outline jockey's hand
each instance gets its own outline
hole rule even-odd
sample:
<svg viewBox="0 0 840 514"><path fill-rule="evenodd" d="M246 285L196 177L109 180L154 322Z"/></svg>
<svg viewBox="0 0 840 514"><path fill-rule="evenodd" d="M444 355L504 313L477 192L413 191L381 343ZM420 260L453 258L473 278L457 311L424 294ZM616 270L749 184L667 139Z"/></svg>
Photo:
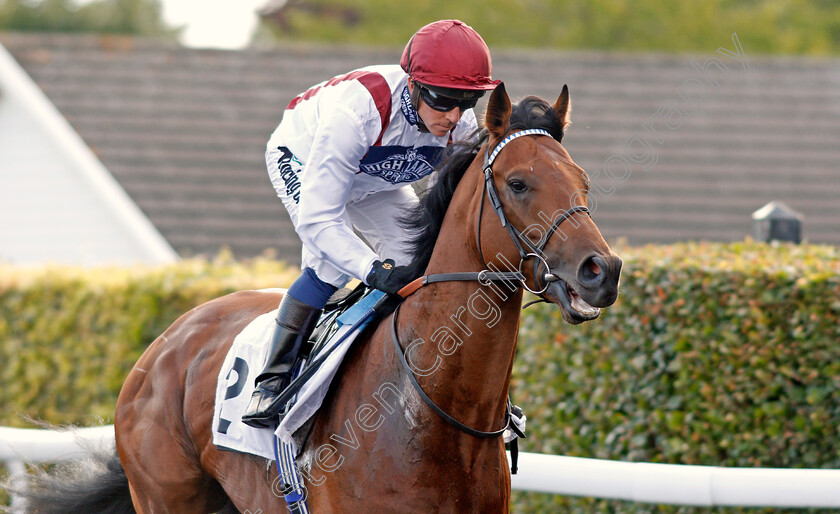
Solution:
<svg viewBox="0 0 840 514"><path fill-rule="evenodd" d="M372 269L365 281L369 286L390 294L396 293L415 278L408 266L396 266L394 260L387 258L384 262L379 260L375 261Z"/></svg>

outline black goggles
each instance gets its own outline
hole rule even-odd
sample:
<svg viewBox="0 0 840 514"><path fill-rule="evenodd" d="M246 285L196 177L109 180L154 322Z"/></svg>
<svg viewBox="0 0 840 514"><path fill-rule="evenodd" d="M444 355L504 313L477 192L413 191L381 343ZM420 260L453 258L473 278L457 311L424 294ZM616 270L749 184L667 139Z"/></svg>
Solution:
<svg viewBox="0 0 840 514"><path fill-rule="evenodd" d="M474 98L466 99L457 99L444 96L439 94L416 83L415 86L419 88L421 99L431 108L437 111L444 112L448 112L457 107L462 111L476 107L480 95L477 94Z"/></svg>

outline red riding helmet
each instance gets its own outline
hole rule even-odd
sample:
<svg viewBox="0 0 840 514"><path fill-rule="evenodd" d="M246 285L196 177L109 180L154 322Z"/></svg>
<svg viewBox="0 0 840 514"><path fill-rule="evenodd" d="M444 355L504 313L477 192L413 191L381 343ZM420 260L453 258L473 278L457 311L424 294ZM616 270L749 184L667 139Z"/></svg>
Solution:
<svg viewBox="0 0 840 514"><path fill-rule="evenodd" d="M459 20L441 20L424 26L414 34L403 52L400 64L403 70L415 81L446 96L457 98L462 96L466 97L481 96L485 90L493 90L500 81L491 79L492 66L490 53L483 39L474 29Z"/></svg>

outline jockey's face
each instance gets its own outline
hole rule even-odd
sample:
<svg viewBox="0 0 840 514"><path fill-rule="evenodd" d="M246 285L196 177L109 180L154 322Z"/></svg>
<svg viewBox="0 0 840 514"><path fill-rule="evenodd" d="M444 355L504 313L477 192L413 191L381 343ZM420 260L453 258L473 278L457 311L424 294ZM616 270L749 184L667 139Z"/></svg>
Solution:
<svg viewBox="0 0 840 514"><path fill-rule="evenodd" d="M460 119L462 112L460 108L456 107L449 111L443 112L433 109L426 104L421 97L418 107L418 113L423 122L432 135L439 137L444 136L448 134ZM409 85L410 90L417 86L410 80Z"/></svg>

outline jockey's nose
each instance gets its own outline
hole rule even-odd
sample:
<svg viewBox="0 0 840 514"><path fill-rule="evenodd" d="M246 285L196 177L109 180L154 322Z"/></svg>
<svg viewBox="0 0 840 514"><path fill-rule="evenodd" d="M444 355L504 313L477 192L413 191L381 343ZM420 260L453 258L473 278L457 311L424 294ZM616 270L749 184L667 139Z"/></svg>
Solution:
<svg viewBox="0 0 840 514"><path fill-rule="evenodd" d="M462 114L460 107L456 107L451 110L446 112L445 116L452 124L456 124L459 121Z"/></svg>

